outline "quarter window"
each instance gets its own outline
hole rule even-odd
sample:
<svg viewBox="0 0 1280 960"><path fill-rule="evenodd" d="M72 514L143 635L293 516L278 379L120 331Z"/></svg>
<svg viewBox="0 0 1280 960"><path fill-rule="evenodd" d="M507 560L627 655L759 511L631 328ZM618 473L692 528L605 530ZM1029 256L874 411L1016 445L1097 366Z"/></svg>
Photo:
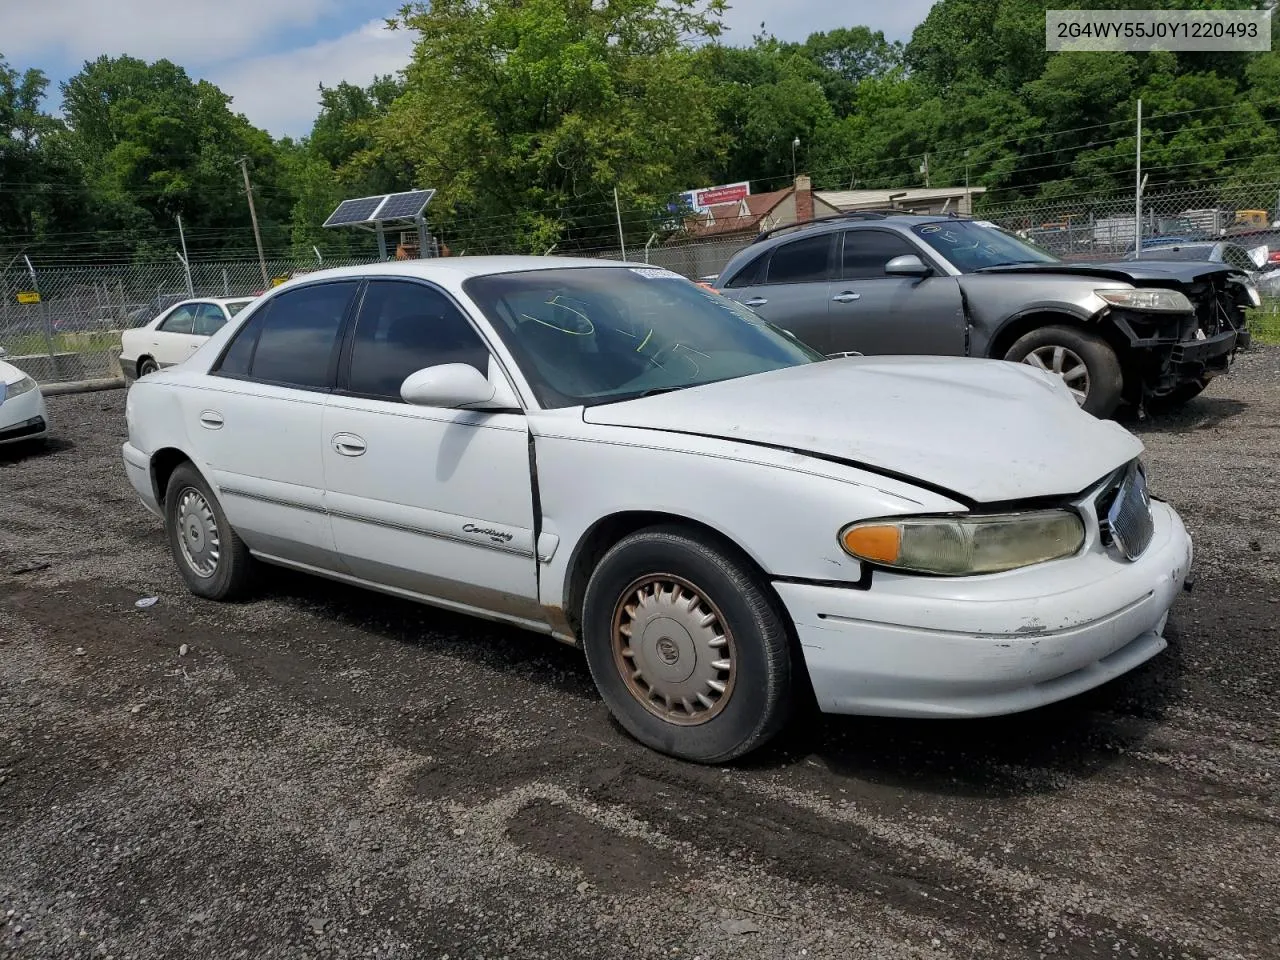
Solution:
<svg viewBox="0 0 1280 960"><path fill-rule="evenodd" d="M217 371L225 375L306 388L324 388L330 385L341 326L358 283L354 280L303 287L281 293L265 304L235 336Z"/></svg>
<svg viewBox="0 0 1280 960"><path fill-rule="evenodd" d="M400 401L402 383L411 373L438 364L461 363L471 365L483 374L488 375L489 350L466 317L443 293L426 285L401 281L372 281L363 300L352 344L348 388L351 393L383 399Z"/></svg>
<svg viewBox="0 0 1280 960"><path fill-rule="evenodd" d="M886 278L885 265L894 258L905 255L919 255L918 251L907 241L895 234L882 230L851 230L845 232L842 261L842 279L849 280Z"/></svg>
<svg viewBox="0 0 1280 960"><path fill-rule="evenodd" d="M189 334L193 333L193 325L196 311L194 305L184 305L178 307L166 317L159 327L160 331L168 333Z"/></svg>
<svg viewBox="0 0 1280 960"><path fill-rule="evenodd" d="M774 250L768 269L768 284L796 283L826 280L829 276L829 264L831 244L834 234L826 233L820 235L796 240L778 247Z"/></svg>

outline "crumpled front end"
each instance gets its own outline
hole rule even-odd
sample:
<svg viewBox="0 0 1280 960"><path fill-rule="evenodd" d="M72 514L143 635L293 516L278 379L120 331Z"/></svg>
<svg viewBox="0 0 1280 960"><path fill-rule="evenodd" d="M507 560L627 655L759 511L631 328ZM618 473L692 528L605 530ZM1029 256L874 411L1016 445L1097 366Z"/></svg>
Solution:
<svg viewBox="0 0 1280 960"><path fill-rule="evenodd" d="M1215 377L1228 372L1237 352L1249 345L1246 310L1252 305L1250 290L1246 282L1227 272L1218 272L1178 286L1193 304L1194 313L1161 314L1114 308L1107 316L1120 336L1126 338L1131 357L1130 370L1138 376L1126 378L1127 400L1136 403L1146 399L1158 399L1175 394L1188 385L1203 385Z"/></svg>

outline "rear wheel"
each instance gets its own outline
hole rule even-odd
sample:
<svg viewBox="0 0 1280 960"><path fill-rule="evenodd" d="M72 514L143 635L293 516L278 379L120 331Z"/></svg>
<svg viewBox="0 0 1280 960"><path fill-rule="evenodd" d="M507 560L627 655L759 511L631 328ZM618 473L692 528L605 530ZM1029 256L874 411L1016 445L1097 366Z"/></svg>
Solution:
<svg viewBox="0 0 1280 960"><path fill-rule="evenodd" d="M792 672L787 629L775 601L753 570L708 537L676 527L656 527L628 536L607 552L593 572L586 591L583 615L583 643L593 679L612 715L638 741L672 756L703 763L723 762L745 754L770 739L784 724L790 708Z"/></svg>
<svg viewBox="0 0 1280 960"><path fill-rule="evenodd" d="M1071 390L1081 408L1099 418L1111 416L1122 401L1123 377L1118 357L1115 352L1105 341L1093 334L1069 326L1053 325L1034 330L1017 340L1005 355L1005 360L1026 363L1060 376Z"/></svg>
<svg viewBox="0 0 1280 960"><path fill-rule="evenodd" d="M232 599L244 593L250 580L252 559L245 544L231 527L216 497L200 473L189 463L183 463L174 470L168 482L165 498L166 526L172 555L191 592L206 599L223 600Z"/></svg>
<svg viewBox="0 0 1280 960"><path fill-rule="evenodd" d="M141 377L159 371L159 366L157 361L150 357L144 357L139 361L138 368L138 376Z"/></svg>

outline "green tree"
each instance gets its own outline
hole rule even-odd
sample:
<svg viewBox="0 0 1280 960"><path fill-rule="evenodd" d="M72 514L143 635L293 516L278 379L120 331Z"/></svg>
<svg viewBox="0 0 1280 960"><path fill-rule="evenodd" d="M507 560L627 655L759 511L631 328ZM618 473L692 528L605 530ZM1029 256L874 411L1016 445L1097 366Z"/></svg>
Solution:
<svg viewBox="0 0 1280 960"><path fill-rule="evenodd" d="M513 240L518 248L542 250L554 243L605 244L613 233L611 202L614 187L629 209L658 209L672 194L697 182L719 146L706 83L695 72L685 42L718 34L722 0L512 0L436 0L403 8L395 24L419 34L403 93L375 126L377 143L364 160L388 156L410 164L420 185L438 188L434 221L452 217L451 245L478 249Z"/></svg>
<svg viewBox="0 0 1280 960"><path fill-rule="evenodd" d="M193 82L182 68L164 59L148 64L133 57L102 57L86 64L82 70L62 85L64 114L69 128L71 148L87 172L92 200L90 214L104 229L104 244L131 246L144 255L170 255L176 217L181 215L195 245L207 250L242 250L252 248L253 239L237 161L244 156L251 162L259 217L265 244L276 249L284 243L291 198L283 182L279 153L270 136L230 110L230 98L208 81Z"/></svg>

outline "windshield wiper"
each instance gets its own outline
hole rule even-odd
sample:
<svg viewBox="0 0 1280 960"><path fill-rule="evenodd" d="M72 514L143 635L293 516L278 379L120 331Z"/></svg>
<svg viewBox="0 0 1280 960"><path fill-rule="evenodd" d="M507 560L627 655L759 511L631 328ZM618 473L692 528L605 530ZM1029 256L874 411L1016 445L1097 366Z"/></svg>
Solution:
<svg viewBox="0 0 1280 960"><path fill-rule="evenodd" d="M992 269L1010 266L1025 265L1036 263L1038 261L1012 261L1002 261L984 265L980 267L974 268L973 272L980 272L984 270Z"/></svg>

